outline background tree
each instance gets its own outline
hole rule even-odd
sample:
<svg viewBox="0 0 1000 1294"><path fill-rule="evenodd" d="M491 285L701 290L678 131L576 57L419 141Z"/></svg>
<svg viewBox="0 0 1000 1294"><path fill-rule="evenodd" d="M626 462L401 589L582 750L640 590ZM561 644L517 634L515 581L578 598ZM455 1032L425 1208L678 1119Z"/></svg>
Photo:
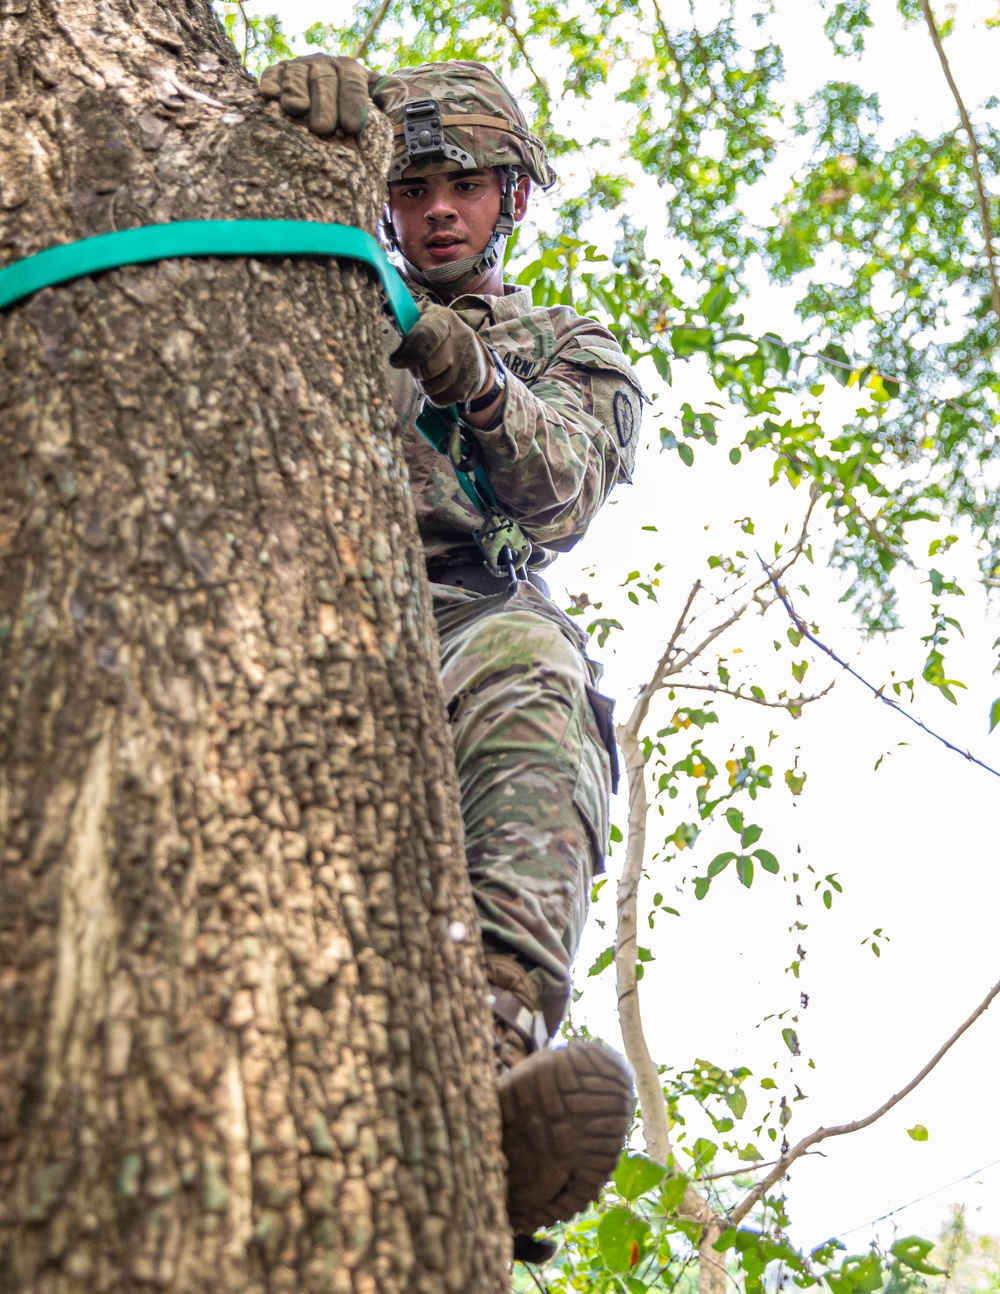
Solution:
<svg viewBox="0 0 1000 1294"><path fill-rule="evenodd" d="M336 263L240 259L136 265L42 292L0 316L0 1282L9 1291L334 1291L338 1294L498 1292L505 1287L508 1242L482 979L460 840L456 785L440 697L422 556L384 393L379 295L365 271ZM373 229L383 198L390 130L375 113L359 144L322 142L262 103L206 3L29 3L0 10L0 263L54 244L148 223L238 216L338 221Z"/></svg>

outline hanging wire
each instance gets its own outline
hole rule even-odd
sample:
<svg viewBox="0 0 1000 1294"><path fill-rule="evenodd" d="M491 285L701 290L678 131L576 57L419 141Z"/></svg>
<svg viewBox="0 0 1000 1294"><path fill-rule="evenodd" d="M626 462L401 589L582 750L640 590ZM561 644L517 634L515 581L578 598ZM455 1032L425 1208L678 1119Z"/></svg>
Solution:
<svg viewBox="0 0 1000 1294"><path fill-rule="evenodd" d="M959 1184L1000 1165L1000 1159L997 1159L933 1190L868 1222L833 1233L838 1237L845 1236L872 1226L914 1206L951 1187Z"/></svg>
<svg viewBox="0 0 1000 1294"><path fill-rule="evenodd" d="M877 688L855 670L813 634L795 612L784 589L780 586L771 568L757 551L756 554L778 597L796 628L801 634L871 691L873 695L950 750L995 776L1000 777L1000 772L972 755L968 750L963 750L929 727L921 720L907 711L901 705L884 694L884 688Z"/></svg>

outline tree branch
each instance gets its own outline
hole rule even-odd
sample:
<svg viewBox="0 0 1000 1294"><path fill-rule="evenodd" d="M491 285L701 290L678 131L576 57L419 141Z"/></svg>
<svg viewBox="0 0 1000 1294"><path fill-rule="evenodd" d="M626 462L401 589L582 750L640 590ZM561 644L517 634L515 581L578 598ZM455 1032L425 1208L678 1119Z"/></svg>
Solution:
<svg viewBox="0 0 1000 1294"><path fill-rule="evenodd" d="M705 1183L730 1178L741 1175L746 1175L777 1164L780 1160L773 1160L762 1164L758 1163L744 1165L738 1168L704 1176L698 1179L699 1183ZM804 1157L826 1157L822 1150L804 1154Z"/></svg>
<svg viewBox="0 0 1000 1294"><path fill-rule="evenodd" d="M783 700L771 701L748 694L738 689L731 689L720 685L691 683L672 681L671 688L703 691L727 696L770 708L779 708L792 712L800 709L805 705L822 698L829 693L835 684L835 679L819 693L808 696L801 695L797 698Z"/></svg>
<svg viewBox="0 0 1000 1294"><path fill-rule="evenodd" d="M649 802L640 737L653 698L666 682L693 662L760 597L770 581L759 583L731 614L711 628L693 648L681 650L680 639L698 617L691 610L702 585L699 579L691 588L673 630L648 682L640 689L630 716L618 733L629 787L628 829L625 860L617 892L617 920L615 962L619 1017L625 1050L635 1074L647 1152L657 1163L670 1164L672 1153L667 1107L657 1068L645 1038L639 1002L636 969L637 924L637 898L645 852ZM703 1229L699 1238L699 1294L724 1294L727 1276L725 1262L712 1248L728 1223L692 1184L687 1185L681 1207L685 1214L697 1220ZM818 496L813 490L799 537L782 566L783 574L802 553L807 539L809 522Z"/></svg>
<svg viewBox="0 0 1000 1294"><path fill-rule="evenodd" d="M681 109L686 99L692 96L690 88L684 76L683 63L674 45L664 21L658 0L652 0L655 17L661 39L668 54L675 66L681 89Z"/></svg>
<svg viewBox="0 0 1000 1294"><path fill-rule="evenodd" d="M668 1165L672 1152L667 1112L657 1069L646 1044L639 1005L634 950L637 943L637 895L645 853L648 798L645 780L645 762L640 749L639 734L656 690L655 681L669 666L669 661L685 628L691 607L701 587L700 579L693 585L650 682L642 688L628 720L618 734L624 759L629 791L628 829L625 861L617 892L617 925L615 959L619 1017L626 1053L635 1073L647 1151L656 1162Z"/></svg>
<svg viewBox="0 0 1000 1294"><path fill-rule="evenodd" d="M893 1095L871 1114L861 1119L829 1128L821 1127L802 1139L779 1160L771 1172L744 1197L731 1213L732 1222L735 1227L776 1182L787 1173L789 1167L814 1145L830 1137L844 1135L864 1129L878 1120L913 1091L936 1066L958 1040L987 1009L1000 992L999 981L971 1014L939 1049L927 1064L898 1092Z"/></svg>
<svg viewBox="0 0 1000 1294"><path fill-rule="evenodd" d="M667 165L677 145L683 128L684 112L688 99L693 97L684 73L683 65L664 21L658 0L652 0L655 18L663 45L676 70L679 88L679 100L676 111L674 129L665 153Z"/></svg>
<svg viewBox="0 0 1000 1294"><path fill-rule="evenodd" d="M689 6L692 28L691 33L693 37L705 75L706 83L712 102L723 112L727 111L727 106L720 98L712 81L709 63L703 42L695 21L695 13L693 0L689 0Z"/></svg>
<svg viewBox="0 0 1000 1294"><path fill-rule="evenodd" d="M676 652L678 640L687 625L690 609L702 585L696 580L650 682L641 691L627 723L619 734L628 779L629 809L626 858L617 892L618 916L615 959L619 1017L626 1052L635 1073L647 1152L657 1163L669 1164L672 1154L667 1108L656 1067L645 1039L638 996L635 949L637 942L637 896L645 851L648 798L639 734L652 698L660 685L655 681L669 673L671 656ZM706 1200L690 1184L685 1192L681 1207L704 1227L699 1242L699 1294L721 1294L725 1287L725 1266L712 1247L721 1234L723 1224Z"/></svg>
<svg viewBox="0 0 1000 1294"><path fill-rule="evenodd" d="M381 0L379 6L373 15L364 33L353 54L354 58L360 60L364 58L370 43L384 20L391 6L393 0Z"/></svg>
<svg viewBox="0 0 1000 1294"><path fill-rule="evenodd" d="M504 24L512 35L529 71L536 83L545 95L547 101L551 101L551 91L546 81L537 73L527 49L525 41L517 26L514 14L509 0L505 0L502 9L502 15Z"/></svg>
<svg viewBox="0 0 1000 1294"><path fill-rule="evenodd" d="M991 288L991 301L994 314L1000 324L1000 285L998 281L988 201L981 173L979 148L972 124L951 70L931 8L929 0L921 0L921 7L944 74L957 106L961 121L969 140L970 155L985 246L987 265Z"/></svg>

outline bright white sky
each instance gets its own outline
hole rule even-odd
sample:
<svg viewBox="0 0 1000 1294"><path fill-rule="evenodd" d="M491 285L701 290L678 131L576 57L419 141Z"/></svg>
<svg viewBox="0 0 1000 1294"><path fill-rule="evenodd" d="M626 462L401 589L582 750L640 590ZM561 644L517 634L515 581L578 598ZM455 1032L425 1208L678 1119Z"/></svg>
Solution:
<svg viewBox="0 0 1000 1294"><path fill-rule="evenodd" d="M752 1068L750 1122L757 1079L773 1073L781 1086L799 1083L809 1099L796 1105L789 1137L865 1116L910 1079L1000 978L996 931L1000 900L997 837L998 779L943 749L805 644L793 657L812 661L805 683L818 690L838 674L835 692L791 725L753 706L726 713L705 744L724 758L743 732L783 732L771 751L779 783L797 751L809 783L797 802L782 787L758 800L762 840L782 861L781 877L760 875L748 892L727 872L702 904L672 888L733 841L725 824L671 865L651 864L649 890L662 889L682 918L662 917L647 941L655 955L642 986L647 1032L658 1060L685 1069L698 1057ZM870 1221L928 1195L876 1229L883 1242L914 1232L935 1236L953 1202L965 1203L971 1228L1000 1234L1000 1130L995 1099L1000 1020L999 1001L917 1091L871 1130L823 1144L823 1155L798 1164L787 1187L795 1240L809 1247L836 1233L861 1252L875 1233ZM726 549L734 520L752 514L758 533L745 544L768 554L786 526L797 532L805 501L787 488L768 489L762 454L731 469L725 456L737 433L689 469L654 447L658 419L716 394L693 364L678 367L673 390L663 389L651 368L642 377L657 399L633 488L619 490L584 542L552 571L556 596L585 589L628 625L629 606L618 586L629 571L663 562L661 616L633 616L631 633L599 653L607 662L606 684L624 714L710 553ZM946 129L955 123L955 109L925 29L903 27L891 0L871 0L876 26L861 66L835 58L822 33L823 12L816 0L780 0L774 29L785 51L788 98L803 98L826 80L853 77L880 92L886 135ZM967 596L946 609L963 622L967 639L953 643L949 663L968 688L955 708L923 688L912 710L954 742L1000 770L1000 732L987 736L988 707L1000 692L995 641L1000 621L977 587L974 555L968 545L937 561L946 574L957 573ZM921 674L926 590L903 580L904 638L864 645L839 598L845 587L820 564L801 573L813 596L799 607L820 623L823 638L876 684ZM999 35L984 28L994 0L958 0L947 52L970 110L994 93ZM577 964L586 993L575 1014L608 1039L616 1038L612 972L588 982L585 970L611 937L615 858ZM736 647L761 670L788 670L789 651L776 656L771 645L788 627L780 606L724 642L731 665ZM795 336L794 297L770 290L761 277L745 308L749 330ZM820 875L835 871L845 890L827 913L807 887L797 909L790 872L809 865ZM338 16L310 0L267 1L259 11L278 11L288 33ZM789 1065L773 1014L796 1007L800 988L810 997L797 1025L804 1056ZM781 194L797 158L791 147L752 201L765 209ZM785 972L799 940L808 952L800 982ZM878 926L889 936L878 961L861 941ZM642 213L655 209L656 193L639 186L634 199ZM914 556L922 562L935 529L913 535ZM914 1143L904 1131L918 1122L930 1129L927 1143ZM709 23L719 7L700 0L700 20ZM809 924L805 934L788 933L796 918ZM568 104L567 116L594 109Z"/></svg>

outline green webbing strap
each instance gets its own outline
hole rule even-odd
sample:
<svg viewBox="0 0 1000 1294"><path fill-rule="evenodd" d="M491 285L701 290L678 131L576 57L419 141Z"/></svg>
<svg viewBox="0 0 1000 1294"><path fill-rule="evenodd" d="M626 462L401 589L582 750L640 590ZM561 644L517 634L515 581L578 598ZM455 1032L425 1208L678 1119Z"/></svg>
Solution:
<svg viewBox="0 0 1000 1294"><path fill-rule="evenodd" d="M184 256L287 256L302 255L344 258L360 261L376 272L396 323L405 335L419 319L419 311L396 270L373 237L357 227L304 221L227 220L223 221L192 221L152 225L93 237L41 251L0 270L0 310L44 288L95 273L128 265ZM427 404L417 421L419 430L437 451L447 455L449 438L458 418L453 410L442 412ZM496 506L495 495L481 466L471 474L455 469L460 485L478 511L486 517Z"/></svg>
<svg viewBox="0 0 1000 1294"><path fill-rule="evenodd" d="M303 221L229 220L225 221L191 221L147 226L97 236L44 250L0 270L0 309L45 287L121 266L183 256L269 255L274 256L308 255L350 258L366 263L377 272L395 318L404 333L411 329L420 315L402 280L372 235L356 227Z"/></svg>

